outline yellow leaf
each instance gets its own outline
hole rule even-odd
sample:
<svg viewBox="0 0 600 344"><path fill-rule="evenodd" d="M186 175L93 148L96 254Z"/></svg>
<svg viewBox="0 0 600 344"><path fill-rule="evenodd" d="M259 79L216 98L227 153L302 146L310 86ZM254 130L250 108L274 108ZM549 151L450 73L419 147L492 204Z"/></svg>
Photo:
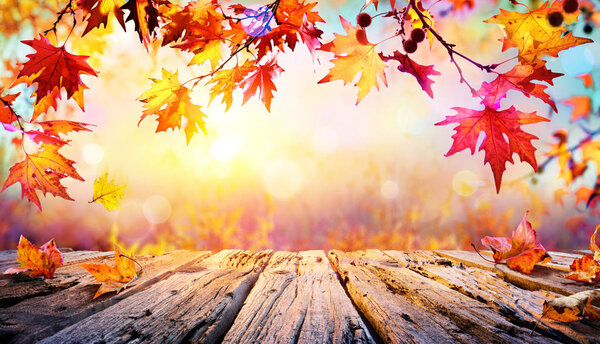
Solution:
<svg viewBox="0 0 600 344"><path fill-rule="evenodd" d="M101 177L96 178L94 185L93 198L90 203L96 202L101 204L109 211L120 209L120 202L124 195L125 185L119 185L115 184L114 180L108 180L108 173L104 173Z"/></svg>

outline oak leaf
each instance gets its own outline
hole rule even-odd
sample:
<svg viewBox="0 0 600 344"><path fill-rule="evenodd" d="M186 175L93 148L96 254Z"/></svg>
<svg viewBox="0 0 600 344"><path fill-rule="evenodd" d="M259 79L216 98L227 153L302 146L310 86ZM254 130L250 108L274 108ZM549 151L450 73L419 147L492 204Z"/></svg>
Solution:
<svg viewBox="0 0 600 344"><path fill-rule="evenodd" d="M335 39L321 47L321 50L334 53L333 66L327 75L318 82L321 83L330 82L336 80L343 80L344 84L350 83L355 79L356 75L360 73L360 79L354 84L359 88L356 105L368 94L372 87L379 89L378 76L387 87L387 79L384 71L386 66L380 56L375 49L376 45L366 41L359 42L357 35L361 29L353 26L340 15L341 24L348 35L343 35L335 34Z"/></svg>
<svg viewBox="0 0 600 344"><path fill-rule="evenodd" d="M505 110L498 110L486 105L483 111L457 107L453 108L458 114L454 116L447 116L445 120L434 125L459 124L454 129L456 133L452 136L453 144L445 156L450 156L458 152L469 149L473 155L476 149L479 136L483 132L485 136L478 150L485 150L484 162L489 163L493 173L497 192L499 192L501 186L502 176L506 168L506 162L514 163L512 156L516 153L522 162L527 162L537 171L537 162L535 156L535 148L530 142L537 137L522 130L522 125L548 121L548 119L538 116L534 113L524 113L512 107Z"/></svg>
<svg viewBox="0 0 600 344"><path fill-rule="evenodd" d="M433 92L430 86L435 82L429 78L429 76L436 75L441 75L441 73L435 70L432 65L426 66L421 65L412 60L409 56L398 51L394 51L394 55L390 56L385 56L381 53L380 55L383 61L395 60L401 64L397 67L399 71L408 73L413 75L417 80L422 89L428 94L430 98L433 98Z"/></svg>
<svg viewBox="0 0 600 344"><path fill-rule="evenodd" d="M114 179L109 180L108 173L104 173L103 175L99 177L94 181L93 194L92 199L89 203L94 203L94 202L102 204L106 210L111 211L116 209L120 209L120 202L124 195L125 185L119 185L115 183Z"/></svg>
<svg viewBox="0 0 600 344"><path fill-rule="evenodd" d="M66 51L64 45L60 47L54 47L45 36L40 35L39 39L23 41L21 42L32 47L36 52L25 56L30 59L21 65L22 67L14 84L24 82L30 85L34 83L38 85L35 92L36 100L36 105L46 102L45 110L50 106L56 107L56 99L60 99L60 89L63 88L67 91L67 99L74 98L82 110L84 108L83 101L83 90L88 88L83 83L80 78L82 74L97 76L97 74L86 62L87 56L74 55ZM41 113L38 111L37 116Z"/></svg>
<svg viewBox="0 0 600 344"><path fill-rule="evenodd" d="M46 244L42 245L39 249L22 235L21 234L17 249L17 260L22 266L7 269L3 274L26 273L31 277L42 276L46 278L53 278L55 270L59 267L63 265L63 256L56 246L54 239L50 240Z"/></svg>
<svg viewBox="0 0 600 344"><path fill-rule="evenodd" d="M550 259L549 255L541 244L536 244L537 235L526 218L530 211L527 211L522 220L510 239L505 237L492 237L486 236L481 240L482 244L492 250L495 263L506 262L507 266L512 269L523 273L530 274L535 264Z"/></svg>
<svg viewBox="0 0 600 344"><path fill-rule="evenodd" d="M592 300L600 298L600 289L594 289L581 292L568 296L559 297L549 301L544 301L542 318L547 318L564 322L568 322L577 321L585 318L596 321L600 321L600 310L592 305Z"/></svg>
<svg viewBox="0 0 600 344"><path fill-rule="evenodd" d="M57 151L61 148L55 145L45 144L41 144L38 152L26 155L24 160L12 166L9 171L9 175L4 184L2 192L8 187L18 182L21 184L22 198L27 197L29 201L33 202L41 211L41 205L36 190L42 191L44 195L47 193L69 200L73 200L67 193L66 189L60 182L62 178L70 177L81 181L85 181L77 172L73 165L75 162L66 158Z"/></svg>
<svg viewBox="0 0 600 344"><path fill-rule="evenodd" d="M141 117L140 122L149 115L156 115L158 123L156 133L170 129L180 128L182 124L182 116L188 120L189 129L185 130L188 145L198 126L206 135L205 120L206 115L200 111L200 107L191 103L190 90L179 82L178 77L178 72L172 73L163 68L162 73L162 79L151 79L153 83L152 87L141 95L139 100L145 103L145 109Z"/></svg>
<svg viewBox="0 0 600 344"><path fill-rule="evenodd" d="M118 293L123 290L135 280L141 276L141 271L137 273L133 254L125 255L119 247L114 243L115 251L115 266L104 264L94 264L90 263L86 264L80 264L80 266L84 268L94 276L97 282L103 282L92 299L94 299L103 294L115 291Z"/></svg>

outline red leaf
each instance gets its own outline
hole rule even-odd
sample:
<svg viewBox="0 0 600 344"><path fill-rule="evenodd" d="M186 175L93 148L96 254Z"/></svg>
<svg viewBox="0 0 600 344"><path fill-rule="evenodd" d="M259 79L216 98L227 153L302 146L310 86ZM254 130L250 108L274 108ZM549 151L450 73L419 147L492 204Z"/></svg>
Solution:
<svg viewBox="0 0 600 344"><path fill-rule="evenodd" d="M434 75L442 75L438 71L434 70L433 65L425 66L419 64L412 60L409 56L398 51L394 51L394 56L385 56L380 53L380 55L383 61L395 60L399 62L398 71L405 72L411 74L416 78L421 87L429 96L429 97L433 98L433 93L431 87L431 85L435 82L428 77Z"/></svg>
<svg viewBox="0 0 600 344"><path fill-rule="evenodd" d="M0 96L0 123L4 123L9 124L17 120L17 118L15 114L11 108L13 101L18 97L20 93L15 94L8 94L4 96ZM0 88L0 95L2 94L2 90Z"/></svg>
<svg viewBox="0 0 600 344"><path fill-rule="evenodd" d="M21 265L20 267L10 268L3 273L6 274L10 274L23 272L27 272L30 277L43 276L46 278L53 278L55 269L63 265L63 256L56 246L54 240L49 241L38 249L37 247L21 235L17 249L17 260Z"/></svg>
<svg viewBox="0 0 600 344"><path fill-rule="evenodd" d="M67 98L74 98L83 110L83 90L87 88L81 80L80 75L85 74L96 76L98 75L89 65L86 61L88 56L75 55L67 52L64 46L58 47L53 46L46 37L40 35L39 39L24 41L21 42L32 47L36 52L26 56L30 59L22 64L22 68L15 83L25 82L29 84L37 83L36 96L36 105L42 102L48 101L55 106L56 99L60 99L60 89L63 88L67 91ZM50 95L49 100L44 98Z"/></svg>
<svg viewBox="0 0 600 344"><path fill-rule="evenodd" d="M275 56L272 56L270 60L264 64L257 66L256 71L250 74L241 84L242 87L245 87L243 105L253 96L259 91L259 95L266 108L270 113L270 107L273 96L273 91L277 91L272 79L284 70L277 64Z"/></svg>
<svg viewBox="0 0 600 344"><path fill-rule="evenodd" d="M455 116L447 116L445 120L434 125L444 125L454 123L458 124L452 137L453 143L446 157L469 148L473 155L477 147L477 141L481 132L486 133L478 151L485 150L484 162L489 163L493 173L497 192L499 192L503 173L507 162L513 163L512 154L517 153L521 161L529 163L537 171L537 162L535 158L535 148L530 142L537 137L522 130L521 125L548 121L548 119L538 116L534 113L524 113L517 110L513 107L499 111L487 105L483 110L476 110L457 107L452 109L459 113Z"/></svg>
<svg viewBox="0 0 600 344"><path fill-rule="evenodd" d="M550 257L541 244L536 244L536 233L526 219L530 211L527 211L519 225L515 231L513 231L511 239L504 237L492 237L486 236L481 240L482 244L492 250L494 261L498 263L505 261L508 267L514 270L529 274L532 270L534 265Z"/></svg>

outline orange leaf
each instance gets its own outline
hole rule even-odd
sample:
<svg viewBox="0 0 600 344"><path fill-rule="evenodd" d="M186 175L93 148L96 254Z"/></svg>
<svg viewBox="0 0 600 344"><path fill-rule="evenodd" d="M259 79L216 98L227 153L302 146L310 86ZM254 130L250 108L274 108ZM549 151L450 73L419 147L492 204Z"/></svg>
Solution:
<svg viewBox="0 0 600 344"><path fill-rule="evenodd" d="M535 230L532 229L531 224L525 219L530 212L527 211L517 229L513 231L511 239L504 237L492 237L486 236L481 240L482 244L492 250L494 260L498 263L506 260L507 266L512 269L518 271L528 274L532 271L534 265L550 258L543 246L535 243L537 236Z"/></svg>
<svg viewBox="0 0 600 344"><path fill-rule="evenodd" d="M18 182L21 183L22 197L26 197L41 209L40 201L37 195L36 190L42 191L44 195L47 193L64 198L68 200L72 200L68 194L65 187L60 183L61 179L69 177L83 181L83 179L77 172L73 166L74 162L61 155L58 151L61 148L54 145L42 144L38 152L34 154L26 154L25 160L21 161L10 168L8 177L3 187L2 192L8 187Z"/></svg>
<svg viewBox="0 0 600 344"><path fill-rule="evenodd" d="M244 96L243 104L258 92L261 99L267 110L270 112L270 107L273 96L272 92L277 90L272 79L284 70L277 64L275 55L273 55L270 60L263 64L257 66L256 70L249 75L241 82L240 86L245 87L243 92Z"/></svg>
<svg viewBox="0 0 600 344"><path fill-rule="evenodd" d="M94 276L98 282L102 282L102 284L93 298L95 299L102 294L115 291L118 293L123 289L139 275L136 271L134 258L133 254L126 256L116 244L114 244L115 250L115 266L111 266L106 264L80 264L80 266L84 268Z"/></svg>
<svg viewBox="0 0 600 344"><path fill-rule="evenodd" d="M571 121L574 121L580 118L586 117L584 118L588 119L591 111L591 99L587 96L575 96L571 98L563 101L563 103L573 108L572 116L571 117Z"/></svg>
<svg viewBox="0 0 600 344"><path fill-rule="evenodd" d="M544 302L542 318L547 318L564 322L568 322L577 321L586 318L591 320L600 321L600 311L591 304L593 299L600 298L600 289L594 289L581 292L568 296L560 297Z"/></svg>
<svg viewBox="0 0 600 344"><path fill-rule="evenodd" d="M63 255L57 248L53 239L49 241L38 249L35 245L28 241L25 237L21 235L20 238L17 249L18 261L22 266L8 269L3 273L10 274L24 272L28 273L30 277L43 276L46 278L53 278L55 270L59 267L63 265Z"/></svg>
<svg viewBox="0 0 600 344"><path fill-rule="evenodd" d="M319 83L330 82L336 80L343 80L344 84L352 82L355 78L357 74L361 74L359 79L355 85L359 87L356 105L366 96L373 87L379 89L378 76L387 87L387 81L385 73L386 64L383 61L375 48L376 45L371 43L366 39L366 35L364 30L358 27L354 27L350 23L340 16L341 23L347 34L346 36L335 34L335 39L321 47L321 50L331 52L335 54L332 61L334 65L329 72Z"/></svg>
<svg viewBox="0 0 600 344"><path fill-rule="evenodd" d="M83 37L94 28L98 28L102 25L107 26L109 16L112 13L123 28L125 29L124 13L121 7L125 4L126 0L79 0L74 4L85 13L84 15L87 22L87 25L82 35Z"/></svg>

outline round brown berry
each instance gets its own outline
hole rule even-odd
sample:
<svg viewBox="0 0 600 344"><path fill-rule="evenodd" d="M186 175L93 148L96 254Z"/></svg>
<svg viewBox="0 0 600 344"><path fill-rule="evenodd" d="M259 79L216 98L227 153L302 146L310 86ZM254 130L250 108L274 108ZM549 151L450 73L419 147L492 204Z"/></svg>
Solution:
<svg viewBox="0 0 600 344"><path fill-rule="evenodd" d="M411 38L414 42L418 43L424 40L425 36L425 31L419 28L416 28L411 31Z"/></svg>
<svg viewBox="0 0 600 344"><path fill-rule="evenodd" d="M358 29L356 32L356 38L359 43L363 45L367 45L370 44L370 43L367 38L366 31L363 29Z"/></svg>
<svg viewBox="0 0 600 344"><path fill-rule="evenodd" d="M356 18L357 22L358 25L364 28L370 26L371 22L372 22L372 18L368 13L362 12L358 14Z"/></svg>
<svg viewBox="0 0 600 344"><path fill-rule="evenodd" d="M562 13L558 11L556 11L548 13L547 18L551 26L556 27L562 25L563 21L564 18Z"/></svg>
<svg viewBox="0 0 600 344"><path fill-rule="evenodd" d="M573 13L578 10L579 5L577 0L566 0L563 4L563 8L564 12L569 13Z"/></svg>
<svg viewBox="0 0 600 344"><path fill-rule="evenodd" d="M403 46L404 49L407 54L409 54L414 53L417 49L417 43L411 39L407 39L409 40L404 41Z"/></svg>
<svg viewBox="0 0 600 344"><path fill-rule="evenodd" d="M589 34L591 34L593 30L593 26L589 23L586 23L583 29L584 33Z"/></svg>

